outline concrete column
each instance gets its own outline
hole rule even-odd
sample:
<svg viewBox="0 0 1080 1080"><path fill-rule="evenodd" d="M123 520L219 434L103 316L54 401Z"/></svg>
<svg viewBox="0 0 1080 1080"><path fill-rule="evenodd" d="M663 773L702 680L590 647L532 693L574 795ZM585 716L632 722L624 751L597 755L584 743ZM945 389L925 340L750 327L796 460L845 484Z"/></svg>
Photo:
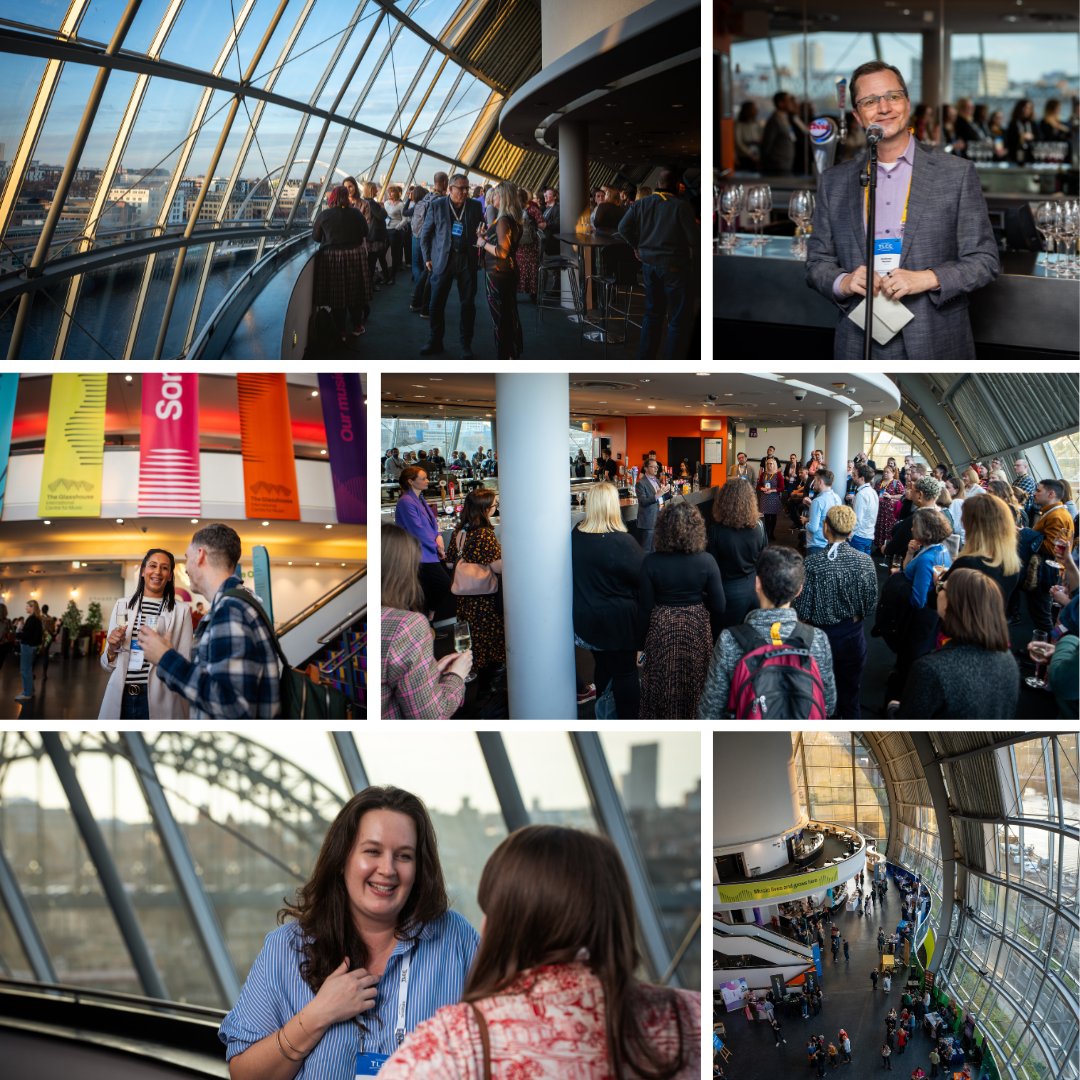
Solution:
<svg viewBox="0 0 1080 1080"><path fill-rule="evenodd" d="M843 501L846 493L846 464L849 457L848 442L849 411L844 407L827 411L826 436L826 452L825 456L828 467L834 474L833 488Z"/></svg>
<svg viewBox="0 0 1080 1080"><path fill-rule="evenodd" d="M558 124L559 150L559 177L558 188L560 200L560 232L571 235L575 232L577 220L588 198L587 128L583 123L564 120ZM568 282L568 275L564 274L562 284L562 306L572 306L572 296ZM568 244L562 244L562 255L572 255L572 250Z"/></svg>
<svg viewBox="0 0 1080 1080"><path fill-rule="evenodd" d="M812 453L815 448L817 425L811 422L804 422L802 425L802 455L801 460L803 464L809 463Z"/></svg>
<svg viewBox="0 0 1080 1080"><path fill-rule="evenodd" d="M500 537L504 563L503 585L510 716L514 719L577 719L572 612L572 576L569 485L565 480L565 498L543 495L544 543L536 543L537 499L536 448L549 456L565 454L570 411L568 378L564 373L536 375L500 374L496 375L496 409L499 422Z"/></svg>
<svg viewBox="0 0 1080 1080"><path fill-rule="evenodd" d="M917 100L927 102L938 108L944 99L940 97L942 76L944 72L942 51L943 43L943 34L941 28L937 27L922 32L922 65L921 84ZM916 98L912 97L913 105Z"/></svg>

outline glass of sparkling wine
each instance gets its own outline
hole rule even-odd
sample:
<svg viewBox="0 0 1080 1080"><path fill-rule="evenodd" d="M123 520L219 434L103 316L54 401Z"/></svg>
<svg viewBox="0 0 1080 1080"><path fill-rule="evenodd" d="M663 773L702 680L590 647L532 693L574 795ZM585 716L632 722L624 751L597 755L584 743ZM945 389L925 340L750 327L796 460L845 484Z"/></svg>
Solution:
<svg viewBox="0 0 1080 1080"><path fill-rule="evenodd" d="M457 621L454 625L454 642L455 652L462 653L472 648L470 624L466 621ZM466 683L474 681L477 677L475 671L471 670L464 680Z"/></svg>
<svg viewBox="0 0 1080 1080"><path fill-rule="evenodd" d="M1035 664L1035 675L1025 678L1026 685L1034 689L1046 689L1048 684L1044 676L1046 663L1052 651L1052 647L1048 642L1048 635L1046 631L1035 631L1031 641L1028 646L1028 652Z"/></svg>

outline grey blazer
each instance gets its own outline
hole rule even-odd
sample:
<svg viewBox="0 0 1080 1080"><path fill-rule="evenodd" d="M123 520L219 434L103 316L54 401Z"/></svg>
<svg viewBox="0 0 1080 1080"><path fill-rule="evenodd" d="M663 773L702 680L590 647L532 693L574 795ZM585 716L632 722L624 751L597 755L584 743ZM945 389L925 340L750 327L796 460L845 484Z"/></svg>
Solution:
<svg viewBox="0 0 1080 1080"><path fill-rule="evenodd" d="M639 530L648 531L654 529L661 503L660 498L647 477L641 476L636 483L635 490L638 502L636 525Z"/></svg>
<svg viewBox="0 0 1080 1080"><path fill-rule="evenodd" d="M1001 269L984 196L973 163L948 154L926 151L916 143L907 220L903 240L901 268L912 270L934 269L942 288L902 300L915 318L901 331L907 358L914 360L975 359L974 343L968 316L968 294L992 282ZM835 359L854 360L863 358L863 332L845 315L863 299L857 296L837 301L832 286L839 272L850 273L865 263L864 193L858 177L866 168L866 154L828 170L819 178L812 236L808 239L807 283L836 304L841 313L835 340Z"/></svg>

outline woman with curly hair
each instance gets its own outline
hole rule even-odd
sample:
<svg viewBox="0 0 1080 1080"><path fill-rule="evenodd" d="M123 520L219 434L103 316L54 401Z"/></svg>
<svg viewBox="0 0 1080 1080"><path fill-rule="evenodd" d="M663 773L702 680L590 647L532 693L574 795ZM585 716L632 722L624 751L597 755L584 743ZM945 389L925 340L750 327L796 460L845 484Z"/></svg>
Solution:
<svg viewBox="0 0 1080 1080"><path fill-rule="evenodd" d="M879 507L875 527L875 547L882 552L891 539L899 515L900 507L904 494L904 486L899 480L894 464L884 467L882 478L877 485L879 500Z"/></svg>
<svg viewBox="0 0 1080 1080"><path fill-rule="evenodd" d="M283 925L269 934L248 975L238 1001L219 1029L233 1080L349 1080L363 1072L375 1072L411 1030L442 1007L460 1000L479 937L462 916L450 910L431 821L419 798L395 787L368 787L345 804L328 831L310 879L278 914Z"/></svg>
<svg viewBox="0 0 1080 1080"><path fill-rule="evenodd" d="M759 606L754 585L757 559L768 544L752 483L736 478L716 489L707 536L707 551L715 560L720 570L725 596L725 608L719 619L714 621L715 636L724 628L742 623L747 613Z"/></svg>
<svg viewBox="0 0 1080 1080"><path fill-rule="evenodd" d="M721 616L725 608L724 588L716 560L706 553L705 522L695 506L680 501L663 507L657 521L653 550L642 563L639 599L642 624L647 626L640 717L644 719L685 719L694 717L713 647L710 616Z"/></svg>
<svg viewBox="0 0 1080 1080"><path fill-rule="evenodd" d="M405 1041L379 1074L385 1079L511 1077L552 1080L570 1077L580 1080L696 1080L701 1076L701 1005L699 992L648 985L635 976L641 965L629 879L611 840L562 826L531 825L510 834L489 858L480 880L478 900L485 917L485 932L460 1003L443 1009Z"/></svg>

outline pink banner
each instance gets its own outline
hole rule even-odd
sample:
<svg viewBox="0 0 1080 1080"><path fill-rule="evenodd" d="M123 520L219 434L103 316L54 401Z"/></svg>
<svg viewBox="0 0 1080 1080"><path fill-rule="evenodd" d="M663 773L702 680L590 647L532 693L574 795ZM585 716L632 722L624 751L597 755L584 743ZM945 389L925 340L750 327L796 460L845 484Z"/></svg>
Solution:
<svg viewBox="0 0 1080 1080"><path fill-rule="evenodd" d="M190 373L178 374L157 374L143 373L142 378L142 419L140 437L140 462L138 512L140 516L184 517L201 515L201 504L198 426L198 375Z"/></svg>

